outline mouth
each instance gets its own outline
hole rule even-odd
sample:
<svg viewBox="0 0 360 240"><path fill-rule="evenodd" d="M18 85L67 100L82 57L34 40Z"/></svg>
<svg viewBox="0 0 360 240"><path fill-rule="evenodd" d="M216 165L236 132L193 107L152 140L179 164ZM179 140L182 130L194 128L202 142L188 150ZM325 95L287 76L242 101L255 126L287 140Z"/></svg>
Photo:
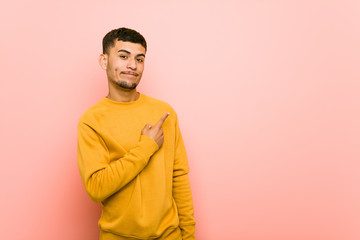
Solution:
<svg viewBox="0 0 360 240"><path fill-rule="evenodd" d="M138 75L136 72L126 71L120 73L123 74L130 76L137 77Z"/></svg>

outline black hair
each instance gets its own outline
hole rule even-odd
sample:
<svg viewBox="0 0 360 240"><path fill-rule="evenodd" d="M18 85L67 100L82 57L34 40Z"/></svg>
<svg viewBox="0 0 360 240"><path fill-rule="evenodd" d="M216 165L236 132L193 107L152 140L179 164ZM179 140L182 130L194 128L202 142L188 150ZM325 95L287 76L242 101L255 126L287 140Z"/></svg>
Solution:
<svg viewBox="0 0 360 240"><path fill-rule="evenodd" d="M103 54L107 53L107 52L109 48L114 46L115 44L115 40L127 42L138 43L142 45L145 49L146 52L147 46L146 41L144 37L141 34L134 30L126 28L122 28L114 29L105 35L102 42L103 50Z"/></svg>

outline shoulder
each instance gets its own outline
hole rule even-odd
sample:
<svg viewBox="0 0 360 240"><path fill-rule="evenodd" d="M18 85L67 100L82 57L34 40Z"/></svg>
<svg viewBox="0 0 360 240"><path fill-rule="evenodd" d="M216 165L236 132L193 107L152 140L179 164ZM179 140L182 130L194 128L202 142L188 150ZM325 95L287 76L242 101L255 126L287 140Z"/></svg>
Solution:
<svg viewBox="0 0 360 240"><path fill-rule="evenodd" d="M108 108L109 107L105 104L104 99L102 99L89 108L80 116L79 121L81 123L87 123L91 122L95 119L101 118L101 115L107 112Z"/></svg>

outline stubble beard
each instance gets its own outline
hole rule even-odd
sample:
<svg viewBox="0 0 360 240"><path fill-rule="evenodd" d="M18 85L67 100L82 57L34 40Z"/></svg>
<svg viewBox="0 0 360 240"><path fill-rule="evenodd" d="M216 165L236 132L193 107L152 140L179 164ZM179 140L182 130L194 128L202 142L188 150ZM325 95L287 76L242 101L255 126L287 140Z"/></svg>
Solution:
<svg viewBox="0 0 360 240"><path fill-rule="evenodd" d="M137 84L135 83L129 84L125 81L119 81L121 82L116 82L116 84L120 87L124 89L131 90L135 89L137 86Z"/></svg>

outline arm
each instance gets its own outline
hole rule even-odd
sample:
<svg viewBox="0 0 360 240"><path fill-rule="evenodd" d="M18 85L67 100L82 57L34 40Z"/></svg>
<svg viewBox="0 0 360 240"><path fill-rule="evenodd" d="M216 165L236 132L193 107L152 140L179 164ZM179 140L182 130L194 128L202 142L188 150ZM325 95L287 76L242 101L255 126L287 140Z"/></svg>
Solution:
<svg viewBox="0 0 360 240"><path fill-rule="evenodd" d="M195 239L195 221L193 215L194 215L192 197L188 176L189 168L185 149L183 141L178 124L178 122L176 119L176 143L174 164L173 181L173 197L176 203L178 210L180 224L180 228L182 232L182 240L191 240Z"/></svg>
<svg viewBox="0 0 360 240"><path fill-rule="evenodd" d="M94 201L99 202L114 194L131 181L140 173L147 164L150 158L162 145L164 140L162 126L169 114L165 113L158 122L153 126L147 124L142 131L138 144L128 152L123 149L119 149L122 153L122 157L109 163L109 151L104 141L98 133L90 126L84 122L80 122L78 128L78 163L81 177L84 184L85 188L89 195Z"/></svg>
<svg viewBox="0 0 360 240"><path fill-rule="evenodd" d="M80 174L86 190L89 195L94 201L99 202L105 199L118 191L137 176L142 169L146 166L150 158L159 148L156 142L151 138L145 135L141 135L138 144L134 148L127 152L124 150L123 156L119 159L109 162L109 153L106 145L104 141L95 130L85 123L80 122L78 128L78 163Z"/></svg>

